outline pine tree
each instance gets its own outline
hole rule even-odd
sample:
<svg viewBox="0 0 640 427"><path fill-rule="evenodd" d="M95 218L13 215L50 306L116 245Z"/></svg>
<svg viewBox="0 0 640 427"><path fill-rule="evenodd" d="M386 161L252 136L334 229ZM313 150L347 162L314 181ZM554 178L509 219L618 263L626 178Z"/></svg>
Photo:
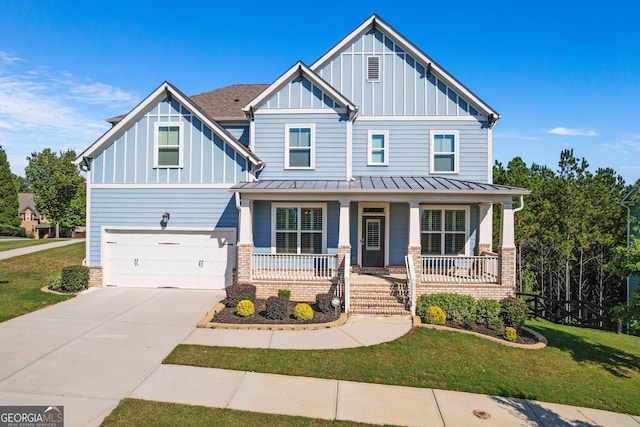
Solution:
<svg viewBox="0 0 640 427"><path fill-rule="evenodd" d="M19 204L17 191L15 183L6 154L1 145L0 147L0 224L5 224L17 227L20 226L21 222L18 214Z"/></svg>

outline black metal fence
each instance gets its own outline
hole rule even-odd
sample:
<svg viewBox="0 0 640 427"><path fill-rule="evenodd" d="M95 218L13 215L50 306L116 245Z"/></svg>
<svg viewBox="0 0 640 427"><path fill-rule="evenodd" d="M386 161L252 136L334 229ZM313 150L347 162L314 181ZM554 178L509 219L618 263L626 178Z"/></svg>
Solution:
<svg viewBox="0 0 640 427"><path fill-rule="evenodd" d="M580 300L558 300L534 294L522 293L517 293L529 306L530 316L535 317L542 318L555 323L614 331L617 329L617 322L614 320L609 307L601 306L588 301Z"/></svg>

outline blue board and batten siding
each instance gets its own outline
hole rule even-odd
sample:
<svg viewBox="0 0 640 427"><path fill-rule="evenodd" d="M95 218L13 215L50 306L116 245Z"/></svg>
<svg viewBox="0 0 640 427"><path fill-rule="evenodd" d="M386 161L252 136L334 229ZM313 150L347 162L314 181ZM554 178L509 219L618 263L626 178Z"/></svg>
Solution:
<svg viewBox="0 0 640 427"><path fill-rule="evenodd" d="M232 183L249 180L247 159L239 153L174 99L170 103L166 98L149 111L93 159L91 179L93 184L175 184ZM179 168L156 168L153 163L154 153L155 124L159 122L182 123L183 129L183 166ZM248 140L246 127L234 126L229 129L230 132Z"/></svg>
<svg viewBox="0 0 640 427"><path fill-rule="evenodd" d="M416 115L441 116L477 116L479 112L453 89L435 76L427 73L427 64L421 63L413 56L403 50L389 38L379 31L369 31L347 46L330 61L317 71L321 77L351 101L359 107L359 114L365 116L383 116L387 115L412 116ZM368 56L378 56L380 63L380 78L376 81L367 81L367 60Z"/></svg>
<svg viewBox="0 0 640 427"><path fill-rule="evenodd" d="M331 97L307 79L303 77L293 79L275 94L260 105L259 108L272 109L336 109L340 107Z"/></svg>

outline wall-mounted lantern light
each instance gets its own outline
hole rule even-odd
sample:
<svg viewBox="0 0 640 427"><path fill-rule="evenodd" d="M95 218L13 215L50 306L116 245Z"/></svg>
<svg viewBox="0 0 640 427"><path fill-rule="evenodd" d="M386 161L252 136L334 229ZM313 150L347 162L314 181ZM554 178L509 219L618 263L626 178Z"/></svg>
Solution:
<svg viewBox="0 0 640 427"><path fill-rule="evenodd" d="M166 224L168 223L170 218L170 214L165 212L162 216L162 223Z"/></svg>

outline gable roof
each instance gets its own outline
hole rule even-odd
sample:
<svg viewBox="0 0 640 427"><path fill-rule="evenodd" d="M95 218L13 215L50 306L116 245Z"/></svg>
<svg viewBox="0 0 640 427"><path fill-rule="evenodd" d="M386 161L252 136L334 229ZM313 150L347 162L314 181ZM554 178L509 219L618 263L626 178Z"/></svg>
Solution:
<svg viewBox="0 0 640 427"><path fill-rule="evenodd" d="M108 130L89 147L80 154L73 163L78 164L84 163L84 157L90 156L99 151L112 142L112 138L127 129L149 109L170 94L200 119L205 124L210 128L237 151L245 156L249 161L255 165L263 164L259 157L241 143L219 124L207 115L195 102L185 95L174 86L165 81L155 90L127 114L125 115L123 119L113 124L112 128Z"/></svg>
<svg viewBox="0 0 640 427"><path fill-rule="evenodd" d="M190 97L202 110L217 121L246 120L246 116L242 108L271 85L267 84L234 84L199 94Z"/></svg>
<svg viewBox="0 0 640 427"><path fill-rule="evenodd" d="M23 213L26 209L30 209L33 212L37 214L33 197L33 193L18 193L19 209L19 214Z"/></svg>
<svg viewBox="0 0 640 427"><path fill-rule="evenodd" d="M314 72L316 72L331 60L348 45L368 31L373 29L382 31L388 37L405 51L409 53L429 67L429 72L433 74L445 83L457 91L471 102L478 111L487 116L493 115L494 121L501 117L498 113L432 59L383 20L374 13L366 20L312 64L309 68Z"/></svg>
<svg viewBox="0 0 640 427"><path fill-rule="evenodd" d="M299 61L277 79L266 89L244 107L243 111L249 115L253 114L254 109L271 96L278 92L279 90L298 76L302 76L306 78L330 96L333 100L346 109L349 116L357 112L358 107L303 63Z"/></svg>

